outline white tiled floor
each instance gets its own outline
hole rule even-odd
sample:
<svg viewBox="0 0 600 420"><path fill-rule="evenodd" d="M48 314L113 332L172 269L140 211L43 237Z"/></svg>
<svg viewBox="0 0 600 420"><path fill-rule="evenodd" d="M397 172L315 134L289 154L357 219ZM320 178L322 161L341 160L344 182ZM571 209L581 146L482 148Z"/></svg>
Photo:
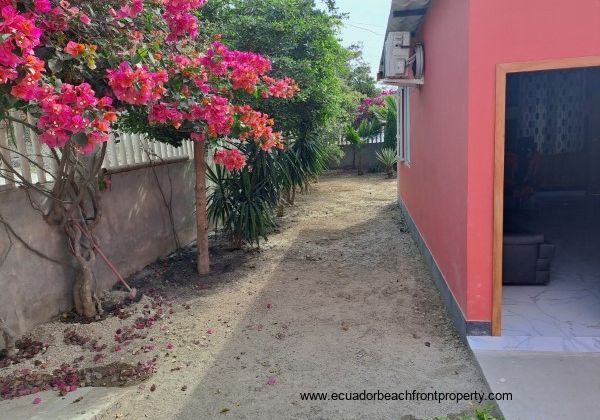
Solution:
<svg viewBox="0 0 600 420"><path fill-rule="evenodd" d="M503 337L470 337L469 341L479 349L506 349L548 351L593 352L600 351L600 209L581 200L579 203L569 202L546 205L524 226L533 231L543 233L548 240L556 245L556 254L551 267L551 280L547 286L503 286Z"/></svg>

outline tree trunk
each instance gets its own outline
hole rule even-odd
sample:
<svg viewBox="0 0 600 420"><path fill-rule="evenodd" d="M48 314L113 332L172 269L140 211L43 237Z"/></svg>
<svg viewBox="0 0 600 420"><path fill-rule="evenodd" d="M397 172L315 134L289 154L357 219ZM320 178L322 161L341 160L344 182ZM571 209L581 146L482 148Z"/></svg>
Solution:
<svg viewBox="0 0 600 420"><path fill-rule="evenodd" d="M358 169L357 174L359 175L363 175L364 173L362 167L362 151L361 151L359 152L358 153Z"/></svg>
<svg viewBox="0 0 600 420"><path fill-rule="evenodd" d="M200 275L207 275L210 271L210 267L208 245L208 232L207 209L206 176L205 145L205 141L194 142L194 154L196 174L196 211L197 233L197 270Z"/></svg>
<svg viewBox="0 0 600 420"><path fill-rule="evenodd" d="M80 315L88 319L93 319L98 314L94 300L93 282L92 261L87 261L83 258L77 258L80 265L80 269L74 287L74 297L76 312Z"/></svg>
<svg viewBox="0 0 600 420"><path fill-rule="evenodd" d="M231 250L238 250L242 249L243 244L243 240L240 237L234 236L231 238L231 242L230 244Z"/></svg>
<svg viewBox="0 0 600 420"><path fill-rule="evenodd" d="M292 191L294 191L296 187L294 186L292 186L292 187L286 190L285 193L285 200L287 203L287 204L291 206L294 205L294 199L293 201Z"/></svg>
<svg viewBox="0 0 600 420"><path fill-rule="evenodd" d="M6 354L8 357L12 357L16 354L15 347L15 335L2 318L0 318L0 331L2 334L4 342L6 349Z"/></svg>
<svg viewBox="0 0 600 420"><path fill-rule="evenodd" d="M84 228L77 222L71 222L67 226L65 230L68 236L73 254L79 266L79 270L76 277L73 290L74 304L76 312L81 316L87 319L94 319L98 313L95 305L93 285L94 285L93 268L95 260L95 254L93 238L89 232L84 233Z"/></svg>

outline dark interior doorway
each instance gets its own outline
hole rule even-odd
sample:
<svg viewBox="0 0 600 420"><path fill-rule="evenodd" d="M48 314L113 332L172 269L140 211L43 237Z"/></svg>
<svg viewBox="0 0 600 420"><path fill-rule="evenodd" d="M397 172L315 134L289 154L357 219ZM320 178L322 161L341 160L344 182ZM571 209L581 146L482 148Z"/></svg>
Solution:
<svg viewBox="0 0 600 420"><path fill-rule="evenodd" d="M502 311L502 335L518 337L524 342L537 337L554 338L546 341L550 345L594 345L600 335L600 67L509 73L506 82L503 270Z"/></svg>

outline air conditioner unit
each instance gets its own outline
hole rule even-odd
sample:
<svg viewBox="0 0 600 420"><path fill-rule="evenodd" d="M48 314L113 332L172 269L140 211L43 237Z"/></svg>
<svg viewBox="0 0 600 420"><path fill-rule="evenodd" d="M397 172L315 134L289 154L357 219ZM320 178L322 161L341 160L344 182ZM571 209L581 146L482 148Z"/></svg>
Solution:
<svg viewBox="0 0 600 420"><path fill-rule="evenodd" d="M410 48L411 36L410 32L389 32L385 44L385 78L400 78L407 77L411 59Z"/></svg>

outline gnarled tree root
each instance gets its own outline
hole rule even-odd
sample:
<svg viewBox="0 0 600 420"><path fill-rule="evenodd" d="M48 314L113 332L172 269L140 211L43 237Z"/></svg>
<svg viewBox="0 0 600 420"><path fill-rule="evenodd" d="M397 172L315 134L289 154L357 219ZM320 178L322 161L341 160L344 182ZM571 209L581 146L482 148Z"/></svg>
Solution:
<svg viewBox="0 0 600 420"><path fill-rule="evenodd" d="M12 357L16 354L15 347L15 336L11 329L8 326L4 319L0 317L0 331L2 334L5 344L8 357Z"/></svg>
<svg viewBox="0 0 600 420"><path fill-rule="evenodd" d="M80 271L74 285L74 300L76 312L80 315L88 319L92 319L96 317L98 313L95 300L94 302L93 279L93 274L90 265L87 261L81 261L82 259L78 258L80 265Z"/></svg>

